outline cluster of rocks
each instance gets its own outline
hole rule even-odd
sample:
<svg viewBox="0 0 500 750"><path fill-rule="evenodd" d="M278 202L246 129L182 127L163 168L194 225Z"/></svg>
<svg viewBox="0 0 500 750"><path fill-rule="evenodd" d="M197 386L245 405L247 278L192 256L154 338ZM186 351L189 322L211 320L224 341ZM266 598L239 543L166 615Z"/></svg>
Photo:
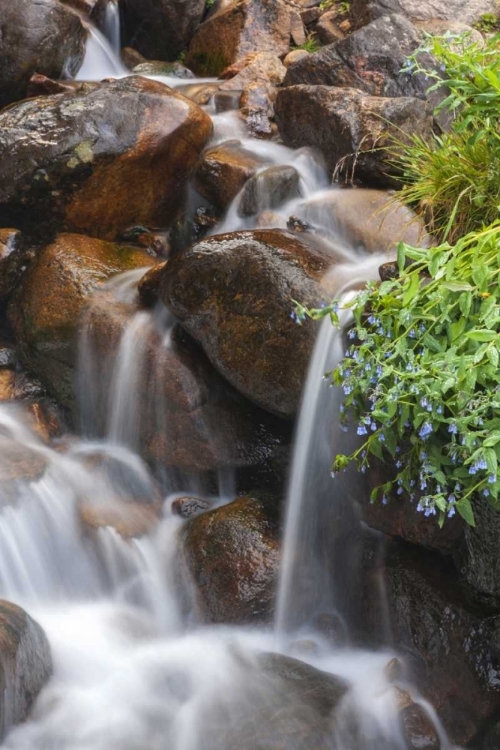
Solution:
<svg viewBox="0 0 500 750"><path fill-rule="evenodd" d="M292 168L274 168L236 141L211 144L212 122L200 105L212 98L217 112L236 109L256 138L280 138L287 146L319 148L330 172L355 177L365 189L335 191L320 204L340 233L365 252L392 251L400 240L425 245L430 241L418 219L381 189L398 185L398 172L387 156L394 153L392 137L426 136L446 123L435 122L425 80L402 72L405 60L419 45L425 33L461 28L494 8L493 0L418 2L411 0L354 0L348 10L333 2L326 8L311 0L216 0L209 9L205 0L121 0L126 62L136 76L97 83L69 82L83 61L88 20L103 25L108 0L1 0L0 107L0 153L0 400L26 402L41 438L48 441L61 430L61 415L70 422L75 410L74 387L78 334L85 323L103 360L117 348L125 325L137 311L162 302L178 319L170 348L163 350L154 330L143 345L144 377L139 383L141 422L137 429L144 458L169 469L208 473L229 467L238 469L240 496L224 507L209 509L204 498L178 498L172 510L187 519L181 534L183 564L194 582L194 604L200 619L210 622L255 623L272 618L280 553L283 484L292 427L316 333L312 320L298 327L290 315L291 299L317 307L345 282L341 260L308 226L257 229L187 241L183 228L189 189L193 188L208 209L198 220L221 215L240 193L239 212L248 217L269 210L297 195L298 175ZM361 507L364 522L387 536L389 553L383 566L395 646L405 653L424 695L434 703L453 741L464 745L490 734L483 747L492 749L500 710L500 592L496 550L500 523L485 504L475 529L448 522L442 532L402 502L388 509ZM27 614L1 606L0 617L15 617L16 644L1 639L0 660L6 674L5 725L21 719L50 669L45 640ZM115 508L97 516L93 508L82 507L82 521L89 529L112 524L125 536L147 532L156 521L158 507L152 502L146 510L134 504L132 526ZM359 628L359 641L371 645L381 616L374 578L380 566L368 542L366 554L366 618ZM310 746L324 747L327 717L345 689L321 674L315 677L329 710L316 701ZM114 274L145 268L135 303L124 303L96 290ZM408 747L439 748L439 737L421 719ZM310 691L310 676L287 664L302 685L286 710L290 715ZM187 79L181 94L144 75L171 75ZM22 648L33 648L41 662L27 676ZM240 736L221 739L222 746L250 747L244 725ZM214 84L189 84L194 75L219 76ZM401 701L410 725L417 709L406 697ZM165 403L164 427L152 415ZM312 37L321 47L314 53L304 48ZM3 461L0 472L3 482L13 463ZM272 196L264 207L258 202L261 194ZM37 644L26 647L25 631ZM159 389L150 391L151 372ZM307 207L312 220L319 206Z"/></svg>

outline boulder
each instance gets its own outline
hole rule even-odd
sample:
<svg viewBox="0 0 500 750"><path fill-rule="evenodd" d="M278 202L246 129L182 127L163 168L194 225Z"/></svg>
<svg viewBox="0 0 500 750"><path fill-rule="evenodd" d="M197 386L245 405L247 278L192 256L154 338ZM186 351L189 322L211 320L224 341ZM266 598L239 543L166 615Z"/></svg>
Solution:
<svg viewBox="0 0 500 750"><path fill-rule="evenodd" d="M101 436L109 430L108 417L115 394L113 390L113 374L123 333L140 318L142 322L135 352L136 364L132 410L135 415L132 438L136 449L149 463L161 469L168 467L174 472L198 476L206 472L232 468L258 471L266 482L265 471L274 471L275 484L282 480L283 472L278 473L275 467L283 447L289 444L290 437L288 425L256 408L236 393L217 373L201 350L178 326L170 333L166 343L165 332L155 326L153 316L140 310L135 302L127 303L115 299L106 290L94 296L86 312L84 323L87 339L95 369L90 377L93 400L91 422Z"/></svg>
<svg viewBox="0 0 500 750"><path fill-rule="evenodd" d="M210 509L210 504L209 500L197 497L183 496L184 497L179 497L174 500L171 505L171 509L172 513L186 519L202 513Z"/></svg>
<svg viewBox="0 0 500 750"><path fill-rule="evenodd" d="M323 276L336 260L323 246L314 244L307 235L300 237L280 230L253 230L214 236L184 250L171 259L164 271L159 289L160 299L179 319L188 332L199 342L216 368L237 390L265 409L283 416L293 416L297 410L316 332L316 324L307 318L301 326L292 319L293 299L307 306L316 307L327 297L319 285Z"/></svg>
<svg viewBox="0 0 500 750"><path fill-rule="evenodd" d="M226 142L210 148L203 154L194 177L194 186L201 195L218 209L225 210L239 193L248 179L254 175L265 163L263 159L244 148L240 141L226 141Z"/></svg>
<svg viewBox="0 0 500 750"><path fill-rule="evenodd" d="M0 229L0 300L4 300L8 298L17 285L19 281L28 260L29 254L21 245L21 237L18 230L6 228Z"/></svg>
<svg viewBox="0 0 500 750"><path fill-rule="evenodd" d="M278 57L274 54L267 52L264 52L251 55L244 61L244 65L233 66L223 72L221 77L227 79L220 85L219 90L224 91L243 90L249 85L258 81L268 83L277 84L281 84L285 77L286 73L286 69ZM231 68L239 71L234 75Z"/></svg>
<svg viewBox="0 0 500 750"><path fill-rule="evenodd" d="M458 566L468 583L484 596L495 601L500 608L500 561L497 553L500 542L500 515L497 510L493 508L487 500L479 496L475 498L473 506L476 525L472 527L465 524L462 546L456 553L455 557Z"/></svg>
<svg viewBox="0 0 500 750"><path fill-rule="evenodd" d="M387 603L392 633L392 643L406 658L414 681L436 710L452 742L465 747L500 709L500 615L479 604L472 591L465 586L450 563L437 554L401 543L391 543L383 569L385 579ZM368 624L369 594L365 600L365 613Z"/></svg>
<svg viewBox="0 0 500 750"><path fill-rule="evenodd" d="M187 521L181 532L183 555L187 570L194 582L196 610L203 621L218 623L245 623L269 621L273 613L279 563L279 511L277 502L269 498L241 497L227 505L214 509Z"/></svg>
<svg viewBox="0 0 500 750"><path fill-rule="evenodd" d="M472 24L480 19L486 13L495 13L497 6L495 0L353 0L351 4L351 11L350 16L357 29L382 16L392 13L402 14L412 21L438 19L455 20L460 19L463 23Z"/></svg>
<svg viewBox="0 0 500 750"><path fill-rule="evenodd" d="M63 4L73 8L83 14L99 27L103 26L105 19L107 5L111 0L61 0Z"/></svg>
<svg viewBox="0 0 500 750"><path fill-rule="evenodd" d="M121 5L124 21L126 43L136 49L148 59L155 59L175 61L187 46L201 21L206 7L206 0L122 0Z"/></svg>
<svg viewBox="0 0 500 750"><path fill-rule="evenodd" d="M112 502L97 504L93 502L82 503L79 507L79 517L85 532L90 533L102 528L111 527L124 539L137 538L149 534L159 522L158 510L152 506L137 502Z"/></svg>
<svg viewBox="0 0 500 750"><path fill-rule="evenodd" d="M190 79L195 78L194 74L187 68L179 62L149 61L142 62L133 68L133 72L138 75L149 76L157 76L170 77L184 79Z"/></svg>
<svg viewBox="0 0 500 750"><path fill-rule="evenodd" d="M420 218L409 208L397 200L397 196L387 191L371 189L340 189L324 192L318 197L314 197L301 205L299 213L301 218L317 229L337 234L353 248L370 253L386 253L394 257L399 242L402 241L414 247L425 247L429 245L430 239Z"/></svg>
<svg viewBox="0 0 500 750"><path fill-rule="evenodd" d="M292 8L283 0L238 0L207 18L192 39L186 63L194 72L200 75L218 76L231 64L246 57L250 53L266 52L281 57L290 50L291 18Z"/></svg>
<svg viewBox="0 0 500 750"><path fill-rule="evenodd" d="M340 21L338 11L336 10L331 10L322 14L315 27L315 34L322 44L329 45L344 38L344 33L340 30L339 25Z"/></svg>
<svg viewBox="0 0 500 750"><path fill-rule="evenodd" d="M431 110L422 100L412 97L371 97L356 89L317 85L286 86L279 91L275 105L275 116L283 142L290 147L315 146L320 149L330 170L351 180L354 176L369 185L391 187L398 184L398 167L389 161L396 158L398 148L395 142L404 142L410 135L419 135L424 138L431 138L433 120Z"/></svg>
<svg viewBox="0 0 500 750"><path fill-rule="evenodd" d="M240 112L250 132L254 137L269 139L276 135L276 126L273 127L274 113L274 104L277 92L276 87L268 82L262 82L256 81L246 87L241 96L240 101Z"/></svg>
<svg viewBox="0 0 500 750"><path fill-rule="evenodd" d="M169 226L182 205L189 174L211 134L211 120L199 107L161 83L136 76L87 87L74 93L41 97L23 102L0 113L0 159L3 165L0 180L0 216L8 218L14 216L38 234L56 229L86 233L112 240L123 230L132 225Z"/></svg>
<svg viewBox="0 0 500 750"><path fill-rule="evenodd" d="M295 63L305 58L310 56L311 53L303 49L295 49L288 53L284 59L283 64L285 68L288 68Z"/></svg>
<svg viewBox="0 0 500 750"><path fill-rule="evenodd" d="M12 297L8 311L9 319L19 343L20 354L29 369L37 374L48 389L66 406L73 404L74 394L73 378L77 351L77 334L80 316L94 290L111 276L128 270L152 265L152 258L139 249L122 246L79 235L60 234L53 243L38 251L23 278L23 282Z"/></svg>
<svg viewBox="0 0 500 750"><path fill-rule="evenodd" d="M52 663L49 643L42 628L20 607L10 602L0 600L0 662L2 693L0 716L0 738L4 738L6 733L15 725L25 720L38 694L49 678L52 670Z"/></svg>
<svg viewBox="0 0 500 750"><path fill-rule="evenodd" d="M317 52L289 67L284 82L286 86L299 84L337 86L358 89L372 96L393 97L414 97L425 98L429 83L423 74L412 75L403 71L405 59L421 44L423 34L403 16L391 15L382 17L355 32L347 38L324 47Z"/></svg>
<svg viewBox="0 0 500 750"><path fill-rule="evenodd" d="M83 60L85 48L86 32L78 14L56 0L15 0L0 0L0 15L2 24L0 40L0 108L10 103L24 98L31 75L36 72L55 78L75 75ZM2 163L6 160L2 156Z"/></svg>

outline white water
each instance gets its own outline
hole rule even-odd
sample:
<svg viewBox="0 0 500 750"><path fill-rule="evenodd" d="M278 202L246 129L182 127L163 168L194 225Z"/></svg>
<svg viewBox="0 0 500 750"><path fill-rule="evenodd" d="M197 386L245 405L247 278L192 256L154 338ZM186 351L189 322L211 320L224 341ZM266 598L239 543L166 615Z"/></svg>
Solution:
<svg viewBox="0 0 500 750"><path fill-rule="evenodd" d="M331 515L322 516L327 501L336 514L342 491L328 476L332 451L343 438L334 415L338 403L320 376L342 356L342 336L324 324L313 358L300 417L290 486L276 631L200 626L192 611L189 585L179 568L178 536L182 523L170 513L170 497L163 497L162 517L154 529L138 539L125 539L109 525L83 533L81 510L127 509L127 501L153 504L159 489L138 454L138 421L142 418L136 398L144 342L151 327L160 327L167 348L172 321L148 312L137 312L126 325L109 368L95 356L88 330L82 342L81 388L84 438L69 441L57 451L45 445L23 424L21 414L0 406L0 450L30 451L47 466L42 476L0 490L0 595L21 604L42 624L50 640L54 664L54 675L41 694L28 722L12 730L2 747L10 750L234 750L241 748L224 737L242 717L260 726L263 706L275 708L277 715L287 709L279 686L260 672L256 659L259 651L289 652L348 681L351 688L339 708L329 744L333 750L354 750L353 726L359 750L405 750L392 692L383 671L392 654L331 646L314 628L314 614L338 615L347 640L351 611L330 563L345 552L340 533L334 534L335 552L331 536L318 540L318 527L330 528ZM326 187L326 176L313 154L247 139L241 131L244 145L263 157L268 165L290 164L300 172L301 198L278 209L279 223ZM341 265L336 267L337 290L373 275L380 258L371 258L363 264L329 227L325 239L340 256ZM85 62L78 78L98 79L125 74L105 39L92 30ZM132 304L138 275L128 274L112 283L108 293L125 304ZM255 226L258 217L243 219L237 215L237 198L218 231ZM235 137L235 117L231 114L215 117L217 139ZM290 717L294 750L318 750L300 741L301 726ZM356 521L350 508L341 520L352 528ZM306 636L315 648L304 651L297 641ZM325 425L325 432L315 435L317 424ZM113 387L103 388L102 377ZM443 750L449 746L442 736Z"/></svg>
<svg viewBox="0 0 500 750"><path fill-rule="evenodd" d="M121 43L120 9L119 8L118 0L109 0L106 6L104 25L104 34L116 55L120 55Z"/></svg>

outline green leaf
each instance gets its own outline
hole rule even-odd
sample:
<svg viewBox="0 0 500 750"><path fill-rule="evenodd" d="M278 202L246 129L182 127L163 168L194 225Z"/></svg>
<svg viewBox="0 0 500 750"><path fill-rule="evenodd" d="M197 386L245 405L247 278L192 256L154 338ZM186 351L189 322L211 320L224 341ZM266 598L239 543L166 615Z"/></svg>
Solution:
<svg viewBox="0 0 500 750"><path fill-rule="evenodd" d="M497 338L498 334L494 331L482 329L472 329L465 334L466 338L476 341L482 342L486 342L491 341Z"/></svg>
<svg viewBox="0 0 500 750"><path fill-rule="evenodd" d="M468 525L475 527L475 521L473 511L470 502L467 498L463 498L456 503L456 508L461 517L465 520Z"/></svg>
<svg viewBox="0 0 500 750"><path fill-rule="evenodd" d="M413 300L417 293L419 288L420 280L418 272L414 271L410 277L410 283L407 290L404 294L402 299L402 303L404 307L408 306L411 301Z"/></svg>
<svg viewBox="0 0 500 750"><path fill-rule="evenodd" d="M490 448L500 443L500 430L495 430L490 433L488 437L483 441L483 446L486 448Z"/></svg>
<svg viewBox="0 0 500 750"><path fill-rule="evenodd" d="M487 356L491 364L495 369L498 367L499 361L499 353L497 348L495 347L489 346L487 352Z"/></svg>

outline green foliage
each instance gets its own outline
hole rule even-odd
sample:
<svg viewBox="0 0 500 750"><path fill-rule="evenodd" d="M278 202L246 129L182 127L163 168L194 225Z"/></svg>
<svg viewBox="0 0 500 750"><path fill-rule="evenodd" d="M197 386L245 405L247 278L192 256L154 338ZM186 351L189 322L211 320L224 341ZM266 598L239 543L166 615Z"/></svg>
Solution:
<svg viewBox="0 0 500 750"><path fill-rule="evenodd" d="M206 0L206 8L208 9L212 8L215 2L215 0Z"/></svg>
<svg viewBox="0 0 500 750"><path fill-rule="evenodd" d="M338 471L354 460L362 472L369 466L370 457L395 460L395 479L374 490L371 501L381 498L387 504L391 491L418 501L417 509L428 515L438 515L440 525L457 511L470 524L474 525L473 502L480 492L496 508L500 507L500 476L497 469L500 455L500 223L482 232L465 236L453 246L446 243L429 250L412 248L401 244L398 251L399 278L377 285L372 283L350 303L355 323L348 335L351 340L344 360L331 375L333 382L343 388L345 399L341 408L343 420L355 418L364 442L352 455L335 457L334 470ZM307 311L312 317L330 316L337 322L338 302L321 310Z"/></svg>
<svg viewBox="0 0 500 750"><path fill-rule="evenodd" d="M500 21L499 17L494 13L484 13L480 18L474 25L476 29L486 33L490 33L498 30Z"/></svg>
<svg viewBox="0 0 500 750"><path fill-rule="evenodd" d="M315 37L311 35L308 38L305 43L301 45L292 47L293 50L304 50L310 53L313 53L317 51L321 48L321 45Z"/></svg>
<svg viewBox="0 0 500 750"><path fill-rule="evenodd" d="M340 16L347 16L350 12L350 2L347 0L324 0L320 3L319 8L324 11L336 9Z"/></svg>
<svg viewBox="0 0 500 750"><path fill-rule="evenodd" d="M438 237L452 240L486 226L499 218L500 194L500 182L497 177L500 166L500 138L497 126L497 118L500 111L500 36L495 36L482 45L472 44L468 34L458 38L450 35L446 37L428 37L425 42L405 64L407 74L422 73L435 80L429 91L447 87L448 92L439 109L451 112L454 117L450 131L437 136L429 143L417 137L413 137L409 146L397 147L398 158L403 168L403 179L406 185L400 197L411 204L420 206L431 231ZM423 67L422 60L429 61L428 55L422 53L430 53L439 63L433 70Z"/></svg>

